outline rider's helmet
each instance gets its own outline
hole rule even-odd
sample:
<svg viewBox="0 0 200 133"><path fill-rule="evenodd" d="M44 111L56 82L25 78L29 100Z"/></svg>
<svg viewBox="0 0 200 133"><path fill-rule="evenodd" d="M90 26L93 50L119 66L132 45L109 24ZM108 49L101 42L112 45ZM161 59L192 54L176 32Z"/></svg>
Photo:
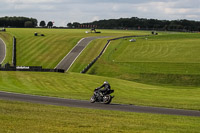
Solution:
<svg viewBox="0 0 200 133"><path fill-rule="evenodd" d="M104 84L110 84L106 81L104 81Z"/></svg>

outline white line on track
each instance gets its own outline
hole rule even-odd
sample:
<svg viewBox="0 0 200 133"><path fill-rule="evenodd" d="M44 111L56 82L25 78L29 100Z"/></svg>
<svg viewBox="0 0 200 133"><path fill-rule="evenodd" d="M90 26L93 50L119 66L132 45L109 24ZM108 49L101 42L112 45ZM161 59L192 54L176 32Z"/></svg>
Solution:
<svg viewBox="0 0 200 133"><path fill-rule="evenodd" d="M0 63L0 64L3 63L6 57L6 45L4 41L3 40L3 39L0 38L0 40L2 40L3 44L4 44L4 48L5 52L4 58Z"/></svg>
<svg viewBox="0 0 200 133"><path fill-rule="evenodd" d="M93 41L92 39L84 48L83 50L82 48L82 50L77 56L71 64L66 71L67 72L74 63L76 60L80 55L87 46L87 45ZM78 44L80 42L79 40ZM84 39L84 38L83 37L83 39ZM81 39L81 41L82 41L82 40ZM71 51L70 50L70 52L71 52Z"/></svg>
<svg viewBox="0 0 200 133"><path fill-rule="evenodd" d="M68 53L57 65L54 69L56 69L62 62L71 52L72 50L73 52L73 48L74 50L78 44L84 39L86 38L81 38L83 39L79 40L79 42L73 47L69 53L68 51Z"/></svg>

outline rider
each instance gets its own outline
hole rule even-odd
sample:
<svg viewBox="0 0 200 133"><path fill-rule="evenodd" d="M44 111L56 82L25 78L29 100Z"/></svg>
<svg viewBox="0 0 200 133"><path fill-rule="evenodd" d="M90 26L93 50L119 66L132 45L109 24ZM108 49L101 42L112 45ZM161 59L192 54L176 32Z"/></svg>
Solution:
<svg viewBox="0 0 200 133"><path fill-rule="evenodd" d="M97 88L99 91L101 96L103 96L103 92L104 93L109 90L111 89L111 88L110 84L106 81L104 81L103 85ZM100 89L103 88L105 89Z"/></svg>

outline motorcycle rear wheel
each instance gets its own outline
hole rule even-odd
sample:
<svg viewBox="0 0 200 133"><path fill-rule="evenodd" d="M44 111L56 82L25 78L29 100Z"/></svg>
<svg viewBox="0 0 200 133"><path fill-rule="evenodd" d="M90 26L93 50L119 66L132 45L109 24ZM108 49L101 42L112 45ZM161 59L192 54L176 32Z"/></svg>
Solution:
<svg viewBox="0 0 200 133"><path fill-rule="evenodd" d="M109 95L105 95L107 96L104 96L103 101L104 104L110 104L110 103L112 99L113 98Z"/></svg>

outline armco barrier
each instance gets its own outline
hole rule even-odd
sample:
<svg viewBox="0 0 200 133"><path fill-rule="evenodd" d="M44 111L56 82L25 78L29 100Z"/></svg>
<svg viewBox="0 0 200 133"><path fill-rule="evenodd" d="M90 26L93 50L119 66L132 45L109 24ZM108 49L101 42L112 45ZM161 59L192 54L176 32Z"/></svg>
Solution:
<svg viewBox="0 0 200 133"><path fill-rule="evenodd" d="M139 35L137 36L126 36L115 38L108 40L107 41L107 42L102 50L98 56L84 68L81 72L82 73L86 73L92 66L102 55L109 44L110 42L116 40L125 38L136 37L146 37L151 35Z"/></svg>
<svg viewBox="0 0 200 133"><path fill-rule="evenodd" d="M46 69L36 70L22 69L8 68L10 69L0 68L0 71L23 71L36 72L55 72L64 73L65 71L61 69Z"/></svg>
<svg viewBox="0 0 200 133"><path fill-rule="evenodd" d="M64 73L65 71L66 70L60 69L45 69L40 66L20 66L14 67L16 66L10 66L10 64L7 64L3 67L0 66L0 71L24 71L39 72L55 72Z"/></svg>
<svg viewBox="0 0 200 133"><path fill-rule="evenodd" d="M17 38L13 37L13 53L12 62L13 66L16 66L16 39Z"/></svg>

